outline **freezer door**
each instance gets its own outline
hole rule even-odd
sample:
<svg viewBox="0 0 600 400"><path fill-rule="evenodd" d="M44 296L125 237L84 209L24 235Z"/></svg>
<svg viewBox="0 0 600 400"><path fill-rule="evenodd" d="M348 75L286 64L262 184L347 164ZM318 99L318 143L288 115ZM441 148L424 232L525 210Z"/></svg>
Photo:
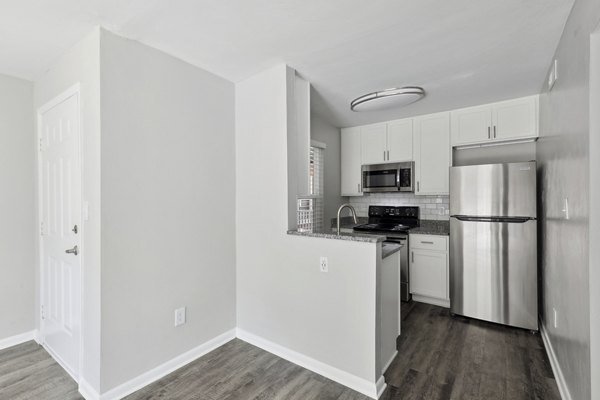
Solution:
<svg viewBox="0 0 600 400"><path fill-rule="evenodd" d="M451 311L455 314L532 330L538 330L537 278L536 221L513 222L464 221L452 217L450 221L450 289Z"/></svg>
<svg viewBox="0 0 600 400"><path fill-rule="evenodd" d="M496 164L457 167L450 168L450 215L491 216L515 216L536 218L536 162L531 162Z"/></svg>

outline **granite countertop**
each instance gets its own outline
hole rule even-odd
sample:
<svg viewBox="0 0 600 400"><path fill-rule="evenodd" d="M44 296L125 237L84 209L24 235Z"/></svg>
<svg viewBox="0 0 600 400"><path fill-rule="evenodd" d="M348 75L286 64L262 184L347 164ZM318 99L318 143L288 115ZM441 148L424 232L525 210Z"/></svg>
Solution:
<svg viewBox="0 0 600 400"><path fill-rule="evenodd" d="M375 243L384 241L386 238L385 236L373 234L353 232L354 233L346 232L341 232L339 236L331 230L326 230L315 232L299 232L296 230L290 230L286 232L291 235L322 238L353 241L358 242Z"/></svg>
<svg viewBox="0 0 600 400"><path fill-rule="evenodd" d="M410 229L409 233L414 234L444 235L445 236L449 235L449 221L427 220L420 220L420 226L415 228Z"/></svg>

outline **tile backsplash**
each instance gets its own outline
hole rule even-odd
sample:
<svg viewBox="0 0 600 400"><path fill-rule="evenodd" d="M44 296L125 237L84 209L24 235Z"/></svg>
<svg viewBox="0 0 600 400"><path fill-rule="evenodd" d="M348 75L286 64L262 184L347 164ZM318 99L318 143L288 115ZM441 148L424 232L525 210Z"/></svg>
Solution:
<svg viewBox="0 0 600 400"><path fill-rule="evenodd" d="M416 206L420 207L420 218L430 220L449 220L449 196L417 196L412 193L366 193L360 197L349 197L349 201L356 211L359 216L368 216L368 209L369 205L406 206Z"/></svg>

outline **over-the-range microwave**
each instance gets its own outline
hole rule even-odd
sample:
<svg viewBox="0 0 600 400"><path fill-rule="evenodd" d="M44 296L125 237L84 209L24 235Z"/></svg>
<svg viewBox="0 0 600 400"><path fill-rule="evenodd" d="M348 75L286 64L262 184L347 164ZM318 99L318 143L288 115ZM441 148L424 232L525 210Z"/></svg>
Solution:
<svg viewBox="0 0 600 400"><path fill-rule="evenodd" d="M395 163L368 165L362 165L362 192L414 192L414 162L402 162L400 163Z"/></svg>

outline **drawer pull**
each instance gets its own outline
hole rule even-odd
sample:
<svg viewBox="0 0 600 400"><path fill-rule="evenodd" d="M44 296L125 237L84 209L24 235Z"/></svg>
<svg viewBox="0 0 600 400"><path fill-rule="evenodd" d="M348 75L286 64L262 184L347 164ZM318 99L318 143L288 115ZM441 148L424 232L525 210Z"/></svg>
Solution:
<svg viewBox="0 0 600 400"><path fill-rule="evenodd" d="M429 244L433 245L435 243L431 241L421 241L422 244Z"/></svg>

